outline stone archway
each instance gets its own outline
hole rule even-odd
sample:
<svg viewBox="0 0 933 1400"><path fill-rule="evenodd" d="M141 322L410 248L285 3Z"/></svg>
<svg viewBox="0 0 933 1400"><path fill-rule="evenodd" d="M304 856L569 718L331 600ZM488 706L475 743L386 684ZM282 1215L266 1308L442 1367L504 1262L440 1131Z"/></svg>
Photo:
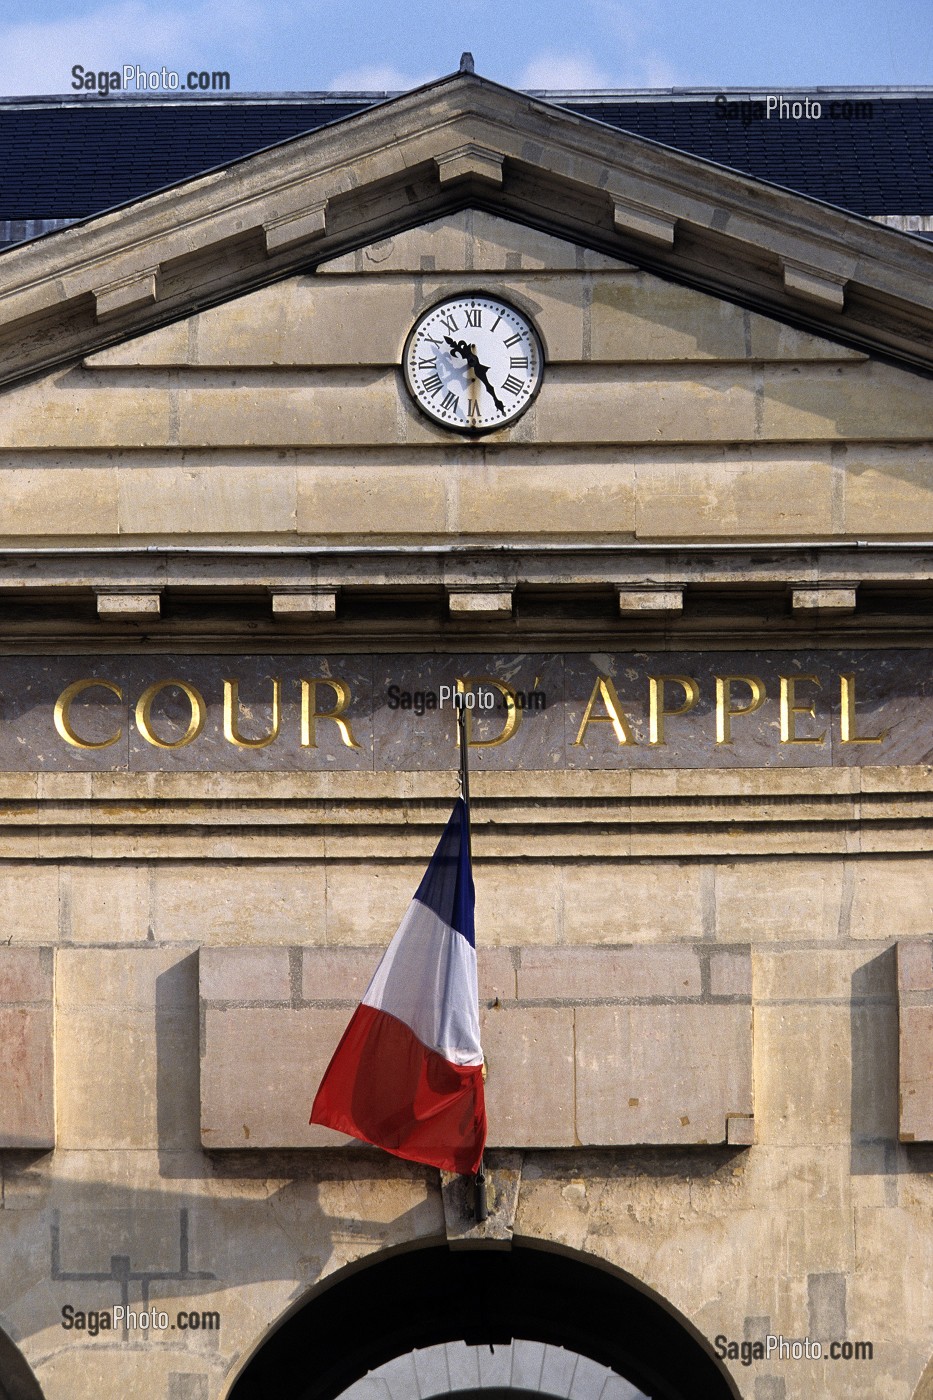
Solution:
<svg viewBox="0 0 933 1400"><path fill-rule="evenodd" d="M379 1383L378 1369L409 1355L424 1359L429 1349L460 1343L467 1348L516 1348L525 1343L583 1358L615 1400L637 1400L639 1393L653 1400L737 1400L738 1392L710 1348L682 1316L627 1278L586 1257L516 1244L509 1250L483 1248L453 1251L443 1244L384 1256L333 1278L287 1318L249 1360L232 1387L227 1400L341 1400L352 1387L379 1400L395 1400L392 1390ZM555 1393L578 1400L591 1400L585 1390L545 1388L543 1365L536 1385L526 1385L518 1376L490 1374L464 1385L451 1377L450 1388L427 1392L453 1400L490 1400L494 1394L545 1396Z"/></svg>
<svg viewBox="0 0 933 1400"><path fill-rule="evenodd" d="M374 1370L343 1393L339 1400L410 1400L415 1393L423 1400L531 1400L648 1400L646 1393L610 1369L584 1355L549 1343L516 1339L506 1345L469 1346L463 1342L446 1342L401 1356Z"/></svg>
<svg viewBox="0 0 933 1400"><path fill-rule="evenodd" d="M42 1390L31 1369L22 1354L7 1334L0 1330L0 1400L44 1400Z"/></svg>

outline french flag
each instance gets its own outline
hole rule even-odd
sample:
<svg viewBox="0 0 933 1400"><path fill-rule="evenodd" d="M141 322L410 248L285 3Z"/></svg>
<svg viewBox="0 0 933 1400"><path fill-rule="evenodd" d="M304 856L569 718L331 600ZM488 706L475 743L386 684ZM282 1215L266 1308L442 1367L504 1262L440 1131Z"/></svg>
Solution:
<svg viewBox="0 0 933 1400"><path fill-rule="evenodd" d="M487 1133L479 1026L474 920L474 890L470 862L467 809L459 798L416 894L383 957L328 1066L314 1100L310 1121L355 1137L406 1159L470 1175L479 1169Z"/></svg>

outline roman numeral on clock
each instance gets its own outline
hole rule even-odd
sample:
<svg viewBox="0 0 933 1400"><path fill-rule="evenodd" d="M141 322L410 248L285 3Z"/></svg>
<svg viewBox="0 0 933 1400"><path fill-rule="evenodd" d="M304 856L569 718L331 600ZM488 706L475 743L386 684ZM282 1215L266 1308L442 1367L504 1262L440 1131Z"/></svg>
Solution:
<svg viewBox="0 0 933 1400"><path fill-rule="evenodd" d="M446 297L421 313L409 331L399 368L411 399L441 429L475 440L478 434L503 427L519 418L540 386L546 361L534 327L522 312L476 289Z"/></svg>

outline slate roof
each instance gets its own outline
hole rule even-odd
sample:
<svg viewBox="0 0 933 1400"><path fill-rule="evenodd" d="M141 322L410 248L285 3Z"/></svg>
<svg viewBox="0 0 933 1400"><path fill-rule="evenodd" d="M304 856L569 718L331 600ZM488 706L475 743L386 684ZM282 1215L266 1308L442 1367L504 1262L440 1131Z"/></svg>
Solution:
<svg viewBox="0 0 933 1400"><path fill-rule="evenodd" d="M127 202L350 115L372 104L372 96L352 101L329 100L325 95L305 101L176 101L109 99L86 103L70 99L0 102L0 219L40 219L81 218Z"/></svg>
<svg viewBox="0 0 933 1400"><path fill-rule="evenodd" d="M568 93L562 105L595 119L863 215L933 214L933 88L924 94L883 96L876 92L787 94L788 100L819 100L822 112L820 119L763 117L764 94L729 94L736 116L724 116L730 107L718 104L714 93L699 99L614 101L598 97L579 103Z"/></svg>
<svg viewBox="0 0 933 1400"><path fill-rule="evenodd" d="M75 220L127 202L353 114L395 93L310 94L226 96L222 99L199 97L63 97L0 99L0 221ZM811 91L805 95L824 104L821 120L764 119L748 106L725 120L713 93L535 93L546 100L591 118L862 214L933 215L933 88L917 90L889 89ZM871 113L834 119L828 114L832 102L871 103ZM42 226L4 228L0 238L33 236ZM764 93L729 94L730 102L764 102Z"/></svg>

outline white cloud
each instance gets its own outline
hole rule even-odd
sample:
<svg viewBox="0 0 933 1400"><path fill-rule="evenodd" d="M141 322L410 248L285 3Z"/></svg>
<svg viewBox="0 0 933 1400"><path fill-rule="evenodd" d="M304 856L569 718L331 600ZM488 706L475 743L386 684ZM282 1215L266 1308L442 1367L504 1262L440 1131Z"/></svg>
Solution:
<svg viewBox="0 0 933 1400"><path fill-rule="evenodd" d="M532 55L522 70L512 81L516 87L574 90L616 88L657 88L672 87L683 81L674 66L660 50L658 40L665 18L658 0L583 0L583 8L589 12L590 22L581 21L589 31L590 46L586 51L542 50ZM601 38L597 48L592 41L594 28Z"/></svg>
<svg viewBox="0 0 933 1400"><path fill-rule="evenodd" d="M543 51L534 55L512 82L515 87L523 89L582 90L624 88L662 88L676 86L679 80L676 70L665 59L650 51L641 54L620 51L612 68L599 66L588 54Z"/></svg>
<svg viewBox="0 0 933 1400"><path fill-rule="evenodd" d="M394 67L387 65L371 65L345 70L337 74L328 84L328 91L358 92L387 91L407 91L422 86L441 74L426 74L416 75L406 74Z"/></svg>
<svg viewBox="0 0 933 1400"><path fill-rule="evenodd" d="M139 64L145 68L217 67L218 34L224 34L225 43L263 32L262 5L246 5L243 0L214 0L185 10L166 8L140 0L119 0L74 18L0 25L0 93L11 96L71 92L71 69L75 63L96 71L118 69L125 63Z"/></svg>
<svg viewBox="0 0 933 1400"><path fill-rule="evenodd" d="M533 56L515 80L515 86L522 89L599 89L615 85L607 74L586 54L551 51L544 51Z"/></svg>
<svg viewBox="0 0 933 1400"><path fill-rule="evenodd" d="M610 36L603 52L604 58L613 57L613 86L640 88L672 87L684 81L676 69L657 48L656 37L666 18L659 0L587 0L588 6L598 25Z"/></svg>
<svg viewBox="0 0 933 1400"><path fill-rule="evenodd" d="M685 84L677 69L663 58L656 55L648 54L642 61L641 69L642 77L638 83L632 82L629 86L642 86L650 88L667 88Z"/></svg>

